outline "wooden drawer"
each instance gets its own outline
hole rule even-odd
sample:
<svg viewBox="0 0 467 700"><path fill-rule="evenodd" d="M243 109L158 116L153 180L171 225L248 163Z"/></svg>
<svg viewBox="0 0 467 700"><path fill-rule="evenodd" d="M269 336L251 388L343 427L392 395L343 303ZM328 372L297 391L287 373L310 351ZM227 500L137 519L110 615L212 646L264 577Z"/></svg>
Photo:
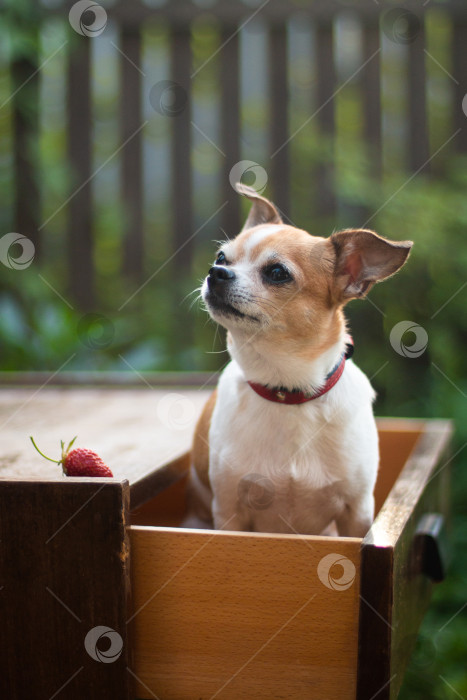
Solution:
<svg viewBox="0 0 467 700"><path fill-rule="evenodd" d="M448 421L380 420L381 466L376 491L377 517L365 539L182 530L176 527L185 513L185 472L190 460L186 448L155 470L135 469L135 479L100 479L27 478L9 473L0 482L0 645L0 697L27 698L34 686L35 700L96 698L181 700L259 698L366 700L396 698L419 626L430 599L433 581L443 576L443 550L439 546L439 526L448 513L448 452L451 429ZM105 397L105 416L114 411L117 426L128 409L126 392L118 413L118 393ZM92 427L96 412L87 414L84 393L69 401L69 421L75 423L75 402ZM69 435L70 427L58 425L63 437ZM8 460L20 463L11 452ZM144 401L154 402L154 393Z"/></svg>
<svg viewBox="0 0 467 700"><path fill-rule="evenodd" d="M442 578L432 526L444 525L448 512L448 469L446 465L450 426L446 421L380 420L381 469L376 489L377 517L365 539L181 530L174 527L184 514L184 481L169 488L148 503L134 510L130 529L133 611L131 618L135 675L140 679L136 689L137 697L170 700L205 698L309 698L317 700L362 700L396 698L423 614L429 603L434 578ZM428 522L421 519L428 514L435 516ZM425 531L416 531L425 522Z"/></svg>

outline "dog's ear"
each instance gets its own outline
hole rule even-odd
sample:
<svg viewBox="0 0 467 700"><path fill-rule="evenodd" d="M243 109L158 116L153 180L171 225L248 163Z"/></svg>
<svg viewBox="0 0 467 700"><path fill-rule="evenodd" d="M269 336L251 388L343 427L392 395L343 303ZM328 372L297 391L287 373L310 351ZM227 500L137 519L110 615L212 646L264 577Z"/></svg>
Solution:
<svg viewBox="0 0 467 700"><path fill-rule="evenodd" d="M334 248L336 257L334 272L334 288L337 298L344 302L354 298L365 296L374 284L394 274L406 261L413 243L410 241L394 242L381 237L372 231L364 229L350 229L331 234L330 240Z"/></svg>
<svg viewBox="0 0 467 700"><path fill-rule="evenodd" d="M275 206L268 200L257 193L253 188L238 182L234 187L238 193L250 199L253 203L243 229L244 230L251 228L260 224L279 224L283 223L280 215Z"/></svg>

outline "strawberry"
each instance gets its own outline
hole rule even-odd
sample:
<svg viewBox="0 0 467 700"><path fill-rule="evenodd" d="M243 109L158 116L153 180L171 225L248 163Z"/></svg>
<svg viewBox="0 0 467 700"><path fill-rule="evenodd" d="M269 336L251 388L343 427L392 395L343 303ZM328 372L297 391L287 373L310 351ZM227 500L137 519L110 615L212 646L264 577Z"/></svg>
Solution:
<svg viewBox="0 0 467 700"><path fill-rule="evenodd" d="M57 461L50 458L43 454L37 446L32 436L30 438L36 450L46 459L62 466L63 473L68 476L83 477L114 477L111 471L105 464L101 458L94 452L88 449L80 448L71 449L76 439L76 437L70 442L66 450L63 441L61 441L62 453L61 459Z"/></svg>

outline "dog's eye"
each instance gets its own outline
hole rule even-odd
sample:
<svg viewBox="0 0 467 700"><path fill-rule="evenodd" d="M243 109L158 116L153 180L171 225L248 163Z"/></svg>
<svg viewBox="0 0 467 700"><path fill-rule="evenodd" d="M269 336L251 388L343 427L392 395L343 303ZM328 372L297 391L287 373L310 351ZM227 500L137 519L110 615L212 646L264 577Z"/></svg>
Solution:
<svg viewBox="0 0 467 700"><path fill-rule="evenodd" d="M216 259L215 264L220 265L227 265L228 263L226 259L225 255L222 251L220 252L219 252Z"/></svg>
<svg viewBox="0 0 467 700"><path fill-rule="evenodd" d="M289 272L285 266L281 264L278 263L267 266L263 272L266 281L271 283L278 284L285 282L290 281L292 278Z"/></svg>

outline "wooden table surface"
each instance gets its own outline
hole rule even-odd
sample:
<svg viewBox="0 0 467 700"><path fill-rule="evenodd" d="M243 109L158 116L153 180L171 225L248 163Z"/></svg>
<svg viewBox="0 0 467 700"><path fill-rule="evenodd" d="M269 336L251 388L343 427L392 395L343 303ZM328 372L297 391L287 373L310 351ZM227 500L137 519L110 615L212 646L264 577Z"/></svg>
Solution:
<svg viewBox="0 0 467 700"><path fill-rule="evenodd" d="M178 458L190 448L195 423L211 389L183 388L170 387L165 389L136 388L37 387L0 388L0 478L61 478L61 467L42 458L34 449L29 439L31 434L42 451L52 458L60 459L60 439L67 443L78 434L75 445L97 451L117 479L128 479L131 485L164 464Z"/></svg>

